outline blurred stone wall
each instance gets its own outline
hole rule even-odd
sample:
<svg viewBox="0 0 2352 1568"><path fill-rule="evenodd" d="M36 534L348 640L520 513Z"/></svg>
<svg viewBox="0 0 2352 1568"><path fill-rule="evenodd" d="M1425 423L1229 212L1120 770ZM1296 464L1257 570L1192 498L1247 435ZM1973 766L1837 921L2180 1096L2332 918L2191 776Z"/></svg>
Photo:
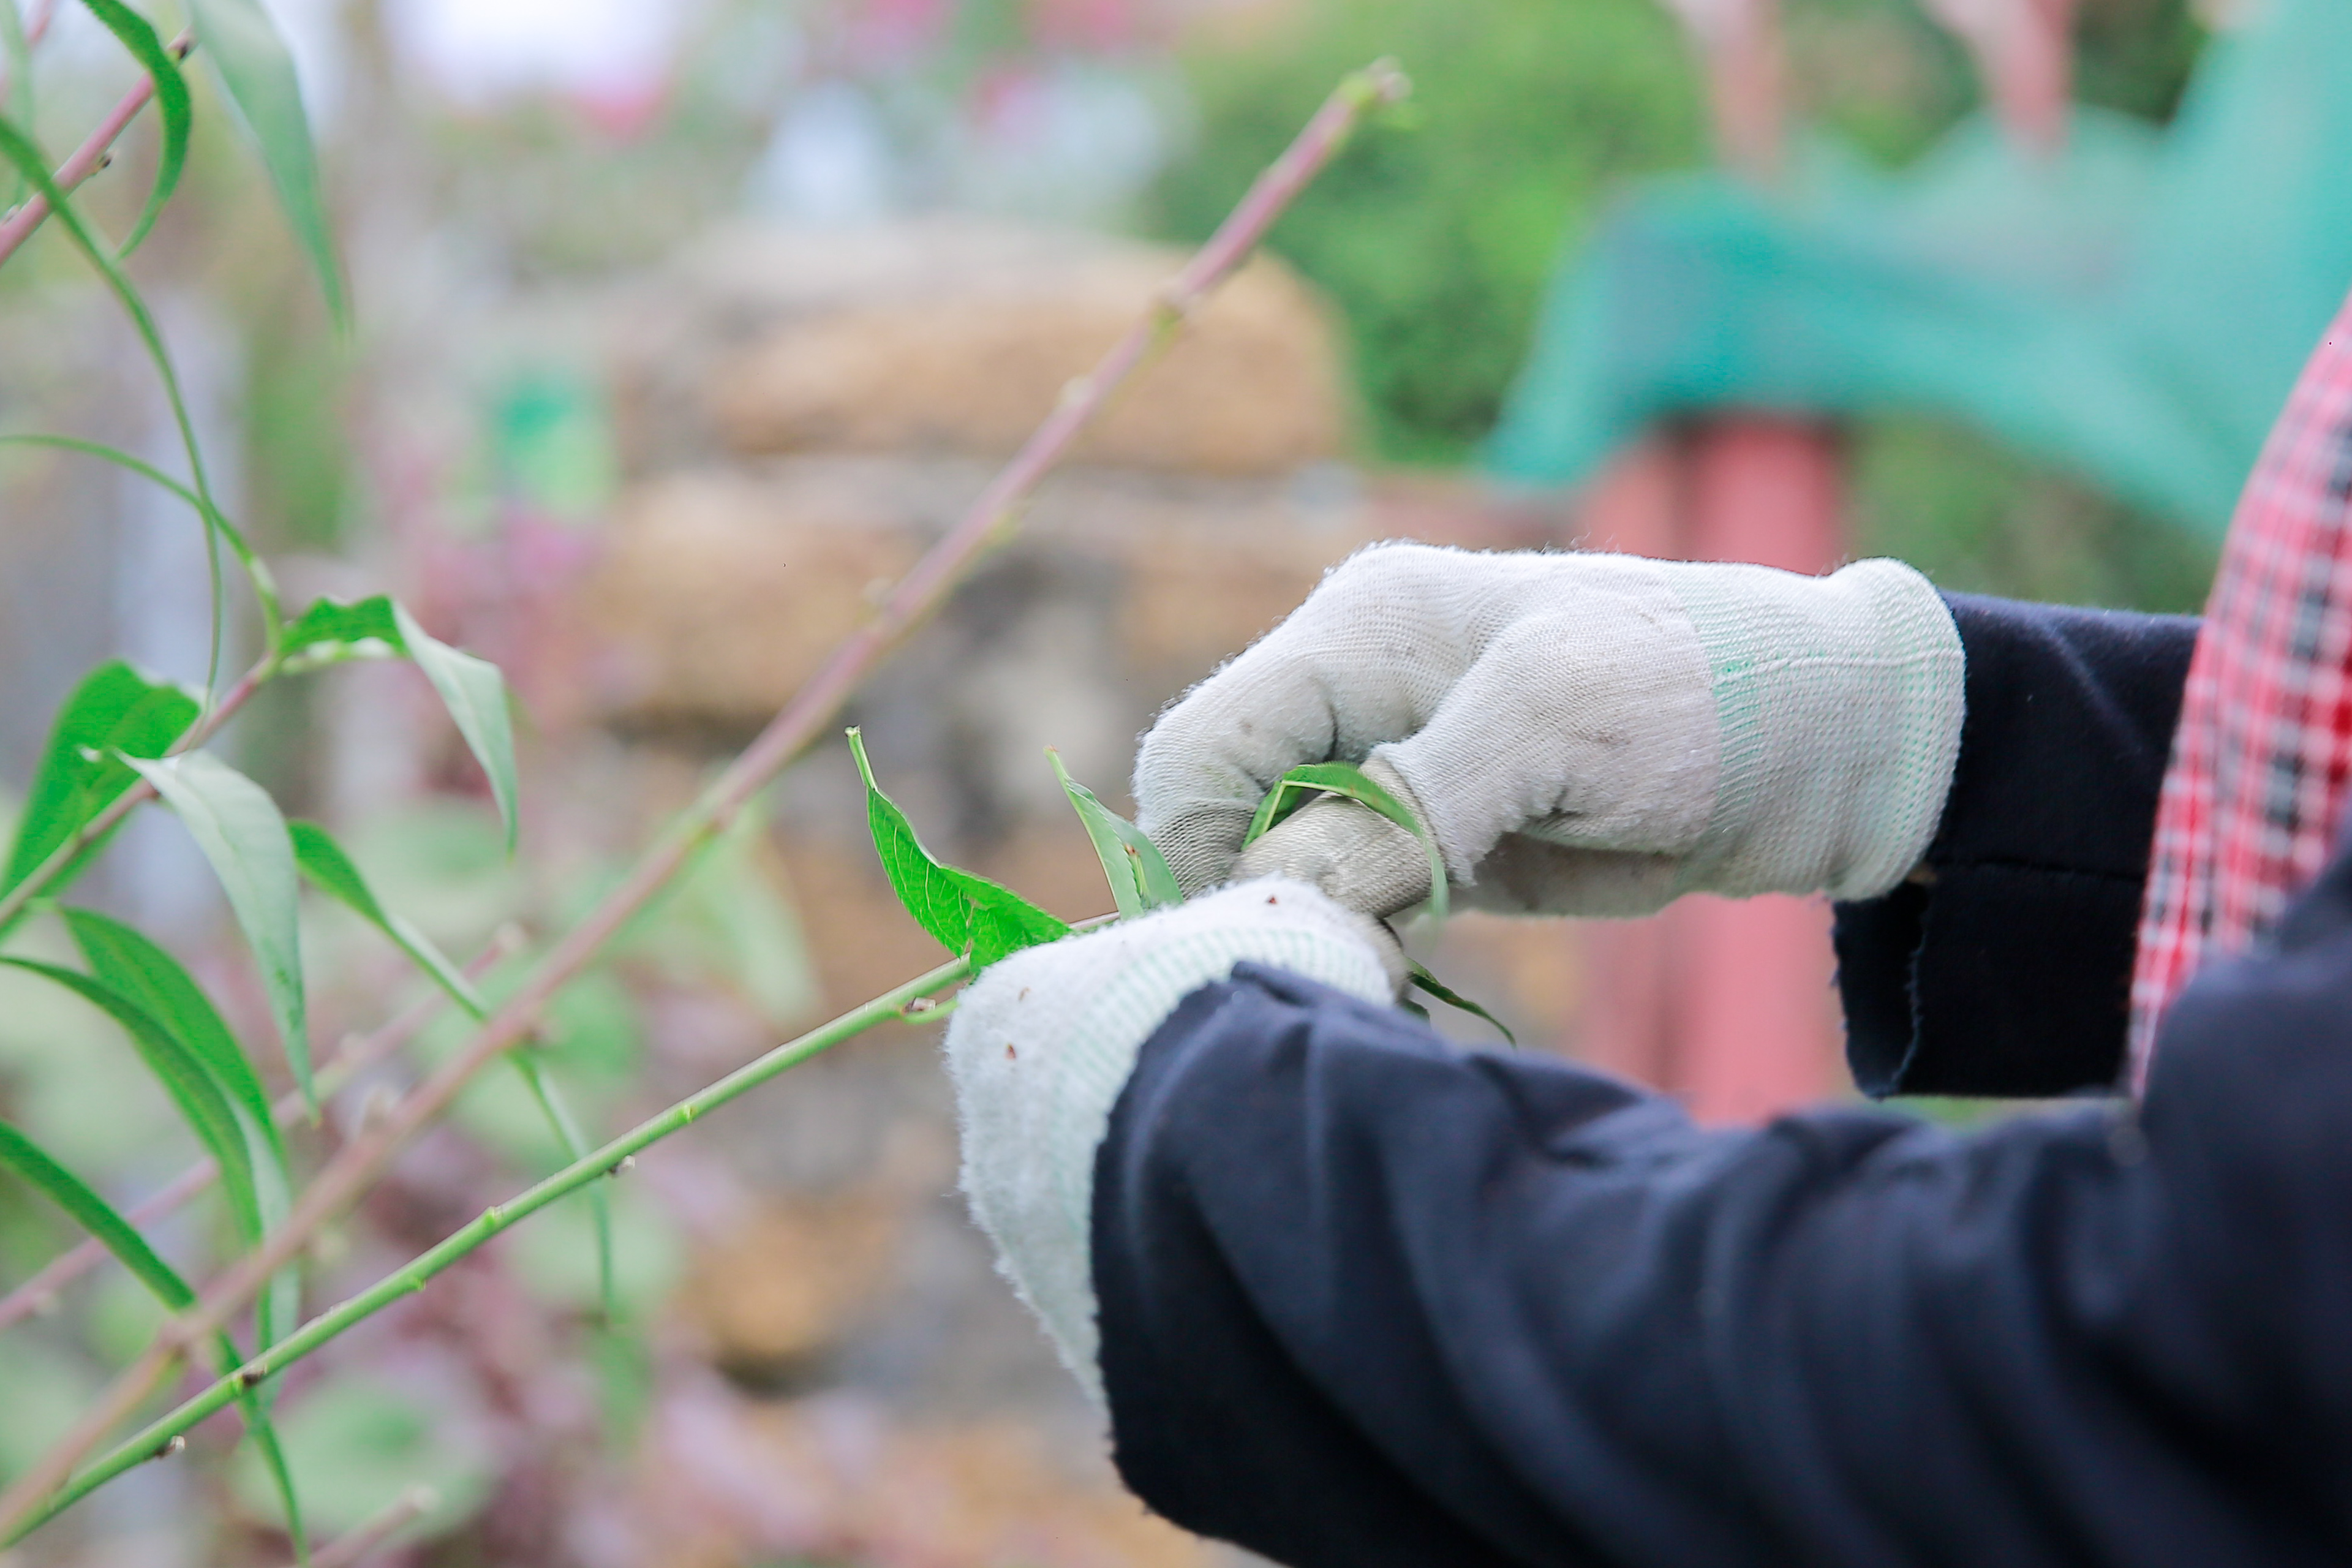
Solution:
<svg viewBox="0 0 2352 1568"><path fill-rule="evenodd" d="M1143 311L1181 256L1106 238L937 220L856 232L730 231L600 307L624 483L595 558L573 594L582 717L618 742L648 822L761 725L961 510L1076 376ZM953 1191L953 1128L932 1030L875 1034L782 1079L645 1168L697 1241L678 1317L703 1372L670 1388L654 1485L709 1563L740 1561L741 1546L854 1545L856 1562L1192 1563L1218 1560L1117 1495L1075 1390L1000 1280ZM1396 534L1492 546L1547 542L1553 520L1504 508L1464 485L1370 478L1346 462L1350 413L1328 313L1291 275L1266 260L1246 268L1115 407L942 614L915 635L853 702L880 776L940 854L998 878L1070 919L1108 911L1109 896L1042 750L1124 810L1134 741L1162 705L1275 624L1352 549ZM771 814L775 872L790 886L827 1016L939 962L879 876L846 748L828 743L786 776ZM1557 931L1459 921L1440 964L1535 1037L1557 1037L1574 1003L1574 968ZM664 1016L667 1055L720 1068L759 1048L683 1000ZM908 1546L912 1517L877 1468L919 1471L964 1522Z"/></svg>

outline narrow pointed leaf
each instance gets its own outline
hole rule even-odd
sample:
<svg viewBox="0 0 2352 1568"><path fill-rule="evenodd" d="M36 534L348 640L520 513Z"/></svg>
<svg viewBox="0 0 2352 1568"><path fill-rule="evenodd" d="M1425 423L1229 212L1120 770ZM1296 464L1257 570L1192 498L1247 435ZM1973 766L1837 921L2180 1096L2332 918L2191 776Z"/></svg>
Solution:
<svg viewBox="0 0 2352 1568"><path fill-rule="evenodd" d="M263 1230L253 1170L234 1108L200 1060L144 1010L110 986L90 976L41 961L0 957L0 963L37 974L70 991L110 1016L121 1027L146 1065L175 1103L201 1145L215 1160L241 1231L251 1236Z"/></svg>
<svg viewBox="0 0 2352 1568"><path fill-rule="evenodd" d="M119 258L127 258L146 237L175 187L184 166L193 118L193 99L178 62L146 19L120 0L82 0L83 5L110 30L152 78L162 124L162 138L154 180L143 210L117 253Z"/></svg>
<svg viewBox="0 0 2352 1568"><path fill-rule="evenodd" d="M587 1141L580 1123L546 1070L526 1045L507 1053L547 1118L569 1162L583 1159L593 1146ZM617 1321L610 1195L605 1184L598 1182L586 1188L596 1245L600 1314L606 1327Z"/></svg>
<svg viewBox="0 0 2352 1568"><path fill-rule="evenodd" d="M4 66L7 92L0 95L0 110L13 117L29 132L35 123L33 76L31 67L31 50L21 14L15 4L0 5L0 66ZM0 184L0 208L12 207L23 199L26 184L21 174L13 174Z"/></svg>
<svg viewBox="0 0 2352 1568"><path fill-rule="evenodd" d="M192 1287L155 1252L135 1227L99 1195L15 1128L0 1121L0 1163L39 1189L119 1259L170 1311L184 1311L198 1300ZM241 1412L270 1467L295 1540L303 1540L299 1503L258 1388L239 1395ZM215 1338L216 1364L224 1375L246 1361L231 1338L223 1332Z"/></svg>
<svg viewBox="0 0 2352 1568"><path fill-rule="evenodd" d="M208 753L194 752L159 761L131 761L184 823L215 870L255 956L294 1078L315 1115L317 1107L307 1034L306 1007L297 915L299 886L293 847L284 820L267 791Z"/></svg>
<svg viewBox="0 0 2352 1568"><path fill-rule="evenodd" d="M310 1559L306 1528L297 1489L279 1437L268 1415L262 1388L247 1391L238 1400L241 1414L268 1469L285 1516L285 1525L295 1552L297 1568L308 1568ZM226 1373L241 1363L241 1358L222 1370Z"/></svg>
<svg viewBox="0 0 2352 1568"><path fill-rule="evenodd" d="M406 611L387 597L376 596L352 604L320 598L284 628L279 647L287 671L302 671L358 658L405 657L414 661L429 680L488 780L512 850L517 828L517 773L507 688L496 665L445 645L426 633Z"/></svg>
<svg viewBox="0 0 2352 1568"><path fill-rule="evenodd" d="M847 737L867 791L869 826L887 879L906 909L927 931L952 952L968 955L977 971L1016 951L1058 939L1071 930L1065 922L992 880L944 865L924 848L905 815L877 786L857 729L850 729Z"/></svg>
<svg viewBox="0 0 2352 1568"><path fill-rule="evenodd" d="M120 660L105 663L82 680L58 712L32 783L16 840L0 879L0 894L14 890L132 784L137 775L115 756L160 757L187 731L201 710L196 698L173 683L152 680ZM44 891L59 891L101 847L93 843L58 870Z"/></svg>
<svg viewBox="0 0 2352 1568"><path fill-rule="evenodd" d="M1097 855L1121 918L1131 918L1157 908L1171 907L1183 901L1181 888L1160 852L1139 828L1104 805L1090 789L1071 778L1057 752L1049 747L1046 753Z"/></svg>
<svg viewBox="0 0 2352 1568"><path fill-rule="evenodd" d="M1411 964L1409 984L1451 1006L1478 1017L1491 1026L1516 1049L1518 1044L1513 1032L1497 1017L1483 1006L1446 987L1418 963Z"/></svg>
<svg viewBox="0 0 2352 1568"><path fill-rule="evenodd" d="M1356 800L1407 829L1422 843L1428 858L1432 881L1427 912L1441 923L1448 913L1448 886L1442 855L1434 840L1409 809L1354 763L1333 762L1302 765L1286 773L1263 798L1244 839L1244 845L1252 843L1318 795L1331 794Z"/></svg>
<svg viewBox="0 0 2352 1568"><path fill-rule="evenodd" d="M195 1292L152 1247L135 1227L106 1201L15 1128L0 1121L0 1162L44 1194L93 1237L100 1242L172 1311L183 1310L195 1302Z"/></svg>
<svg viewBox="0 0 2352 1568"><path fill-rule="evenodd" d="M322 826L297 818L288 825L299 867L312 883L376 926L471 1016L478 1020L487 1016L487 1003L463 972L425 933L403 917L383 908L351 858Z"/></svg>
<svg viewBox="0 0 2352 1568"><path fill-rule="evenodd" d="M487 1016L487 1004L472 983L425 935L404 918L384 908L353 861L323 827L298 818L288 824L299 865L309 880L377 927L398 946L467 1014L478 1020ZM530 1048L523 1046L508 1053L546 1118L568 1160L578 1160L589 1151L578 1121ZM610 1195L598 1185L588 1193L597 1245L601 1307L607 1322L614 1318Z"/></svg>
<svg viewBox="0 0 2352 1568"><path fill-rule="evenodd" d="M95 976L148 1015L205 1068L229 1103L253 1173L256 1212L245 1242L254 1246L284 1223L292 1206L292 1178L268 1092L247 1054L200 986L175 958L136 930L90 910L67 908L59 912ZM257 1331L264 1349L294 1327L299 1313L299 1271L290 1266L274 1276L257 1308Z"/></svg>
<svg viewBox="0 0 2352 1568"><path fill-rule="evenodd" d="M390 606L404 650L435 687L457 729L486 773L506 829L508 851L513 853L517 831L517 772L505 680L495 665L442 644L424 631L396 602Z"/></svg>
<svg viewBox="0 0 2352 1568"><path fill-rule="evenodd" d="M289 225L312 265L337 327L349 330L348 308L340 267L331 241L315 152L290 52L259 0L189 0L199 41L255 141Z"/></svg>
<svg viewBox="0 0 2352 1568"><path fill-rule="evenodd" d="M154 365L185 453L205 521L212 613L212 633L206 685L208 691L217 672L222 639L225 602L218 554L221 533L213 524L218 514L180 381L151 311L117 261L51 176L47 159L32 138L5 117L0 117L0 158L12 164L49 205L52 216L110 286L131 320Z"/></svg>

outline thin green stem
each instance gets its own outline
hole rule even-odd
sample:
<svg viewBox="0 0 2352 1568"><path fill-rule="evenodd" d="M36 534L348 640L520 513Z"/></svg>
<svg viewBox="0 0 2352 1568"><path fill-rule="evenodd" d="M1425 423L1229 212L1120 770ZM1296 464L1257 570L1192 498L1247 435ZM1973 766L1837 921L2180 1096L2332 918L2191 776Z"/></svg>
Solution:
<svg viewBox="0 0 2352 1568"><path fill-rule="evenodd" d="M427 1281L525 1217L610 1173L625 1160L763 1082L877 1025L908 1016L909 1005L955 984L971 973L969 959L957 958L774 1049L547 1177L506 1204L495 1205L378 1284L317 1316L288 1338L225 1375L124 1442L53 1494L7 1537L9 1545L104 1482L169 1448L173 1438L384 1308L424 1289Z"/></svg>

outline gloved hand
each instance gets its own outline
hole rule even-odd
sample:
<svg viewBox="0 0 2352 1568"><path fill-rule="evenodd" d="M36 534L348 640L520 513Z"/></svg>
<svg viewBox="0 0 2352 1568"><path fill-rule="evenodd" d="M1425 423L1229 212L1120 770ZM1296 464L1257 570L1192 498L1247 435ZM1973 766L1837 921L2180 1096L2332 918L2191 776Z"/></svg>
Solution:
<svg viewBox="0 0 2352 1568"><path fill-rule="evenodd" d="M1407 832L1352 802L1325 798L1304 808L1236 859L1255 804L1281 773L1302 763L1360 759L1433 833L1458 904L1508 911L1626 916L1652 912L1682 893L1819 892L1853 900L1885 892L1912 870L1934 833L1950 782L1962 720L1962 649L1948 611L1926 580L1898 562L1868 560L1819 579L1749 565L1690 563L1587 552L1482 553L1402 543L1370 547L1335 568L1292 616L1167 711L1142 742L1134 783L1139 819L1190 894L1235 876L1279 872L1318 884L1360 911L1382 916L1427 897L1426 857Z"/></svg>
<svg viewBox="0 0 2352 1568"><path fill-rule="evenodd" d="M962 995L950 1021L944 1047L961 1121L961 1184L976 1219L998 1247L1001 1269L1040 1319L1063 1360L1099 1405L1101 1401L1089 1235L1094 1155L1141 1045L1189 992L1226 976L1243 959L1275 965L1373 1002L1393 1002L1403 981L1402 959L1384 931L1302 883L1266 879L1242 884L1175 908L1017 952L987 968Z"/></svg>

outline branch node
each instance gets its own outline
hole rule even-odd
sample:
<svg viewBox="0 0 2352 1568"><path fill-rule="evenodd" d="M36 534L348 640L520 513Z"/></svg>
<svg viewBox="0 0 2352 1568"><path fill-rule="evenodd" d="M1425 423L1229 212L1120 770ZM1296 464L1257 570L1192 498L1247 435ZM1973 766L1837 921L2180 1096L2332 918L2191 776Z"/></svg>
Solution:
<svg viewBox="0 0 2352 1568"><path fill-rule="evenodd" d="M606 1176L615 1178L633 1170L635 1166L634 1155L625 1155L605 1170Z"/></svg>
<svg viewBox="0 0 2352 1568"><path fill-rule="evenodd" d="M184 1435L175 1434L156 1447L149 1456L150 1460L159 1460L175 1456L184 1449L187 1443Z"/></svg>

